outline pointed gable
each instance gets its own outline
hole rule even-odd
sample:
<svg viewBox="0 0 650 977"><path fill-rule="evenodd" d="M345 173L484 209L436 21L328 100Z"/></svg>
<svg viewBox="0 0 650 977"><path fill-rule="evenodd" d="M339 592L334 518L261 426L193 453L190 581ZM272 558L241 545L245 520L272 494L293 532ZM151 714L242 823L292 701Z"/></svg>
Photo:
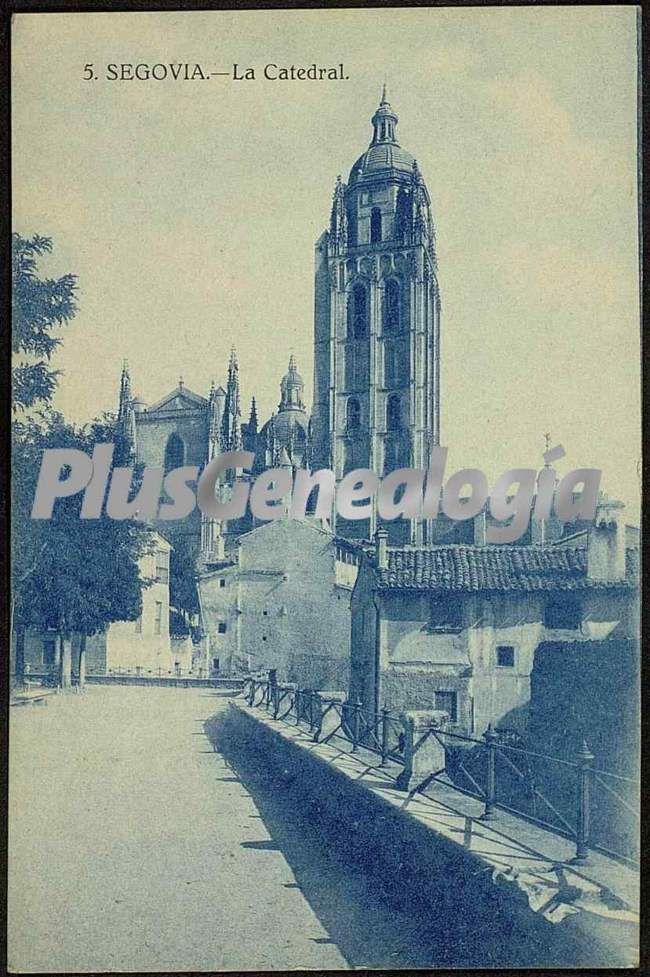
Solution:
<svg viewBox="0 0 650 977"><path fill-rule="evenodd" d="M147 409L147 414L171 411L202 409L208 407L208 400L190 390L185 385L180 386Z"/></svg>

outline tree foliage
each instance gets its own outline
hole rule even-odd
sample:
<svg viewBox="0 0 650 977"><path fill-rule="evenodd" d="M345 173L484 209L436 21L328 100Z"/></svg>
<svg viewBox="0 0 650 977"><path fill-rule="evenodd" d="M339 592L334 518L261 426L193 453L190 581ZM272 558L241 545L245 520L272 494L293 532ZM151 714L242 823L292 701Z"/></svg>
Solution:
<svg viewBox="0 0 650 977"><path fill-rule="evenodd" d="M173 548L170 555L170 605L184 618L187 626L187 617L195 615L199 612L199 607L195 568L195 553L186 536L176 533L170 539ZM180 627L180 622L175 616L172 621L176 632L188 633L188 627Z"/></svg>
<svg viewBox="0 0 650 977"><path fill-rule="evenodd" d="M26 239L15 233L12 237L12 350L14 354L14 366L12 372L13 402L15 412L42 403L46 405L50 403L55 389L58 373L49 366L52 355L61 342L61 338L52 334L52 329L65 325L75 314L76 277L70 273L56 279L38 277L38 259L52 250L51 238L36 235Z"/></svg>
<svg viewBox="0 0 650 977"><path fill-rule="evenodd" d="M144 524L133 520L113 520L105 516L95 519L79 519L82 494L57 500L50 520L31 520L31 512L43 451L48 448L76 448L90 455L95 444L117 440L117 455L120 451L119 435L105 417L81 429L67 424L59 414L51 413L42 426L30 420L14 428L12 545L16 624L38 628L53 628L63 633L77 632L91 634L101 630L114 620L134 620L141 613L141 587L152 581L141 580L138 562L141 556L153 549L152 533Z"/></svg>

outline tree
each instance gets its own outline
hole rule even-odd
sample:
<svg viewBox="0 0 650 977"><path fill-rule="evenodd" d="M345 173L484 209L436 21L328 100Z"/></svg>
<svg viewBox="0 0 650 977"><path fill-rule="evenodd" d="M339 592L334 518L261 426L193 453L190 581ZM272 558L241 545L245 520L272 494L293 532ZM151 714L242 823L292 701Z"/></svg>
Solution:
<svg viewBox="0 0 650 977"><path fill-rule="evenodd" d="M58 372L49 367L51 356L61 342L60 338L52 335L52 330L67 323L75 314L76 276L67 274L58 279L38 278L37 263L39 258L52 251L52 239L36 235L27 240L14 232L12 239L12 351L16 357L12 372L13 405L15 413L40 403L50 404L56 385Z"/></svg>
<svg viewBox="0 0 650 977"><path fill-rule="evenodd" d="M141 579L138 562L142 555L153 550L152 533L145 524L134 520L113 520L105 516L95 519L80 519L82 494L57 500L50 520L31 520L31 512L43 449L55 447L77 448L90 455L96 443L116 442L116 463L124 456L125 446L108 415L83 428L67 424L59 413L44 414L41 424L29 421L14 426L13 474L14 478L12 533L13 553L13 613L17 632L24 635L24 628L53 629L58 636L62 666L62 684L69 684L71 635L74 631L84 637L101 631L114 620L135 620L141 612L141 589L152 581ZM18 652L16 671L20 674L21 656Z"/></svg>
<svg viewBox="0 0 650 977"><path fill-rule="evenodd" d="M173 609L170 621L172 632L177 636L190 634L188 619L199 612L199 607L195 568L195 553L186 536L176 533L169 539L173 547L170 556L170 605Z"/></svg>
<svg viewBox="0 0 650 977"><path fill-rule="evenodd" d="M16 673L22 678L25 628L53 629L59 637L62 683L69 681L71 635L75 631L84 637L102 630L114 620L134 620L141 612L141 588L152 582L140 579L139 558L153 549L151 530L135 520L116 521L106 518L80 520L81 495L57 501L51 520L31 520L31 511L43 450L56 447L74 447L91 454L95 443L115 443L114 464L127 463L128 449L110 414L80 428L68 423L50 407L59 374L48 365L61 339L51 333L75 316L76 277L70 273L56 280L38 277L38 259L52 250L52 239L36 235L28 240L14 233L12 271L12 349L16 359L12 374L14 417L12 428L12 569L11 634L16 633ZM80 677L84 674L81 652Z"/></svg>

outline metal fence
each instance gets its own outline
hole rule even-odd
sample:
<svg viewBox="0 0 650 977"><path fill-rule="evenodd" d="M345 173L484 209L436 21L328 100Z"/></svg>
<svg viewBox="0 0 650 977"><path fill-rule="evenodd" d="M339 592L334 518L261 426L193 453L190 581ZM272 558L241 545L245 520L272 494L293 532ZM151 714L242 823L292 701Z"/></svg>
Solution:
<svg viewBox="0 0 650 977"><path fill-rule="evenodd" d="M243 692L247 702L268 712L275 719L294 723L308 730L315 741L326 742L334 738L351 754L362 748L378 755L380 767L391 761L403 766L433 736L444 749L445 769L433 771L417 786L421 792L436 781L483 802L482 819L496 820L499 810L512 813L575 842L575 863L587 861L589 849L603 852L636 867L639 855L638 841L640 782L594 766L595 759L585 743L572 761L527 749L511 731L489 728L480 738L434 727L427 729L411 747L407 742L401 717L383 708L378 714L364 709L361 703L328 699L326 695L257 679L246 679Z"/></svg>

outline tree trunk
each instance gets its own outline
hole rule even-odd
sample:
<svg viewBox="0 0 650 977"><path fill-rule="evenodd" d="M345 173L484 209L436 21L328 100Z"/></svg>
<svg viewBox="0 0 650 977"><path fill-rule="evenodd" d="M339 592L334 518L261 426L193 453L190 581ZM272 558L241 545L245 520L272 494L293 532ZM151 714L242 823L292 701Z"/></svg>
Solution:
<svg viewBox="0 0 650 977"><path fill-rule="evenodd" d="M71 637L69 633L63 632L58 635L59 647L59 687L65 690L71 688L72 678L72 660Z"/></svg>
<svg viewBox="0 0 650 977"><path fill-rule="evenodd" d="M80 638L78 666L78 690L82 693L85 689L86 659L86 635L82 634Z"/></svg>
<svg viewBox="0 0 650 977"><path fill-rule="evenodd" d="M15 632L15 658L14 662L15 668L15 682L17 686L24 686L25 656L24 657L25 642L25 626L19 624ZM9 637L13 640L13 634Z"/></svg>

